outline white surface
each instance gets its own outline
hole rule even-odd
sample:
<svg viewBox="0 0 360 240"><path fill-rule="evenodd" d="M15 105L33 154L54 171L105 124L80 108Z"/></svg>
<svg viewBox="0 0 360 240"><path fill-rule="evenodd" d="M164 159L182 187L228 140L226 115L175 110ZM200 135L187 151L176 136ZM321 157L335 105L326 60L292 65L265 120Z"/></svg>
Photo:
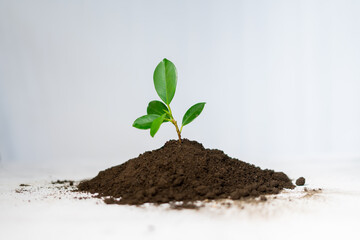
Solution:
<svg viewBox="0 0 360 240"><path fill-rule="evenodd" d="M252 239L359 239L360 235L358 228L360 217L359 165L350 160L346 161L329 162L320 168L310 163L295 165L288 165L281 163L283 170L287 170L290 176L298 175L302 171L309 183L308 188L322 187L323 192L309 197L303 197L304 193L301 188L283 193L275 199L270 199L266 202L240 204L245 208L234 206L227 208L217 204L212 204L198 211L190 210L170 210L163 206L159 207L149 206L140 208L129 206L107 205L96 199L78 200L73 198L77 193L65 192L61 193L50 184L51 180L72 178L69 174L58 169L56 174L39 173L32 175L28 172L16 172L12 169L1 169L0 176L0 239L143 239L242 239L246 237ZM28 183L32 185L32 192L15 193L20 183Z"/></svg>

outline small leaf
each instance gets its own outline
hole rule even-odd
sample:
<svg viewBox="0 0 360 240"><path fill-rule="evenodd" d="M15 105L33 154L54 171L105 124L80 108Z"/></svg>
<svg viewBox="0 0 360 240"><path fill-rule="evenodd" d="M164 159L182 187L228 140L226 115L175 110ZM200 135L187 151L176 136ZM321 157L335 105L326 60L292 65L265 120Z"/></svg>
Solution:
<svg viewBox="0 0 360 240"><path fill-rule="evenodd" d="M154 120L151 126L150 133L150 134L153 138L154 136L159 129L165 118L166 114L165 112L164 114L160 116Z"/></svg>
<svg viewBox="0 0 360 240"><path fill-rule="evenodd" d="M194 120L197 116L199 116L203 109L205 105L205 102L201 102L203 103L198 103L189 108L185 114L184 115L182 121L182 126L184 126L188 124Z"/></svg>
<svg viewBox="0 0 360 240"><path fill-rule="evenodd" d="M168 110L167 106L163 103L159 101L155 100L153 101L152 101L148 104L147 111L148 114L156 114L160 116L161 115L170 111ZM168 113L167 116L166 117L170 119L170 117Z"/></svg>
<svg viewBox="0 0 360 240"><path fill-rule="evenodd" d="M170 61L165 58L157 65L157 66L154 72L153 78L156 91L159 96L165 103L169 105L173 98L175 93L177 82L177 71L175 65Z"/></svg>
<svg viewBox="0 0 360 240"><path fill-rule="evenodd" d="M140 129L150 129L152 124L155 119L159 117L159 115L155 114L149 114L140 117L135 120L133 124L133 127Z"/></svg>

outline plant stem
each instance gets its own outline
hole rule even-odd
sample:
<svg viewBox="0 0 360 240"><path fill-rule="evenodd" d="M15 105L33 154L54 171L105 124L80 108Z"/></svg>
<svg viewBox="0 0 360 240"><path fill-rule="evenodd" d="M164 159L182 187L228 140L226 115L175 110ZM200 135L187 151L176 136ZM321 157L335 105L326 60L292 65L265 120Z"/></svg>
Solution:
<svg viewBox="0 0 360 240"><path fill-rule="evenodd" d="M177 123L173 118L171 122L174 124L174 125L176 129L178 136L179 140L180 145L181 143L181 133L178 127Z"/></svg>
<svg viewBox="0 0 360 240"><path fill-rule="evenodd" d="M169 110L170 117L171 119L170 118L171 123L175 126L177 134L179 139L179 143L181 144L181 133L182 127L180 131L177 124L177 123L172 114L172 113L171 109L169 105L167 105L167 106Z"/></svg>

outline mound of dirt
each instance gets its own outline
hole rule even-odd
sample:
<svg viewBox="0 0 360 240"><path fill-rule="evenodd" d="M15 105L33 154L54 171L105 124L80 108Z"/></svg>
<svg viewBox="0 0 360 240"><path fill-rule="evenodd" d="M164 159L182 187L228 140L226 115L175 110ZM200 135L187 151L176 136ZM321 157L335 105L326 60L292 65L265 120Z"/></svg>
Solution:
<svg viewBox="0 0 360 240"><path fill-rule="evenodd" d="M286 187L291 189L295 187L285 173L266 169L262 170L258 167L230 157L220 150L204 148L201 143L184 139L181 144L175 140L171 140L159 149L146 152L120 165L102 171L94 178L79 184L78 190L93 193L98 193L100 197L108 196L106 203L113 203L139 205L145 203L166 203L175 201L192 202L197 200L230 198L234 200L247 197L256 197L268 194L276 194Z"/></svg>

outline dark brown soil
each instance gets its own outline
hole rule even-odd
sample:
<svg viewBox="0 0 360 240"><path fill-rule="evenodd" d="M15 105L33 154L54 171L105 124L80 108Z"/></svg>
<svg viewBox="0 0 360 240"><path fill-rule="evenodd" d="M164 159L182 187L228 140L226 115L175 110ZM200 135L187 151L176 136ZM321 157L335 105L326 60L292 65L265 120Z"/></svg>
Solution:
<svg viewBox="0 0 360 240"><path fill-rule="evenodd" d="M301 177L296 180L296 185L299 186L303 186L305 183L305 178L303 177Z"/></svg>
<svg viewBox="0 0 360 240"><path fill-rule="evenodd" d="M67 184L67 183L71 186L75 185L74 184L74 181L72 180L56 180L58 181L53 181L50 183L55 184Z"/></svg>
<svg viewBox="0 0 360 240"><path fill-rule="evenodd" d="M286 187L293 190L294 186L286 174L267 169L263 170L258 167L230 157L220 150L214 149L205 149L199 142L183 139L182 144L175 140L168 141L164 146L159 149L146 152L120 165L102 171L94 178L79 184L78 190L93 193L98 193L100 197L106 197L106 203L128 204L139 205L145 203L165 203L179 201L186 203L198 200L213 199L223 199L227 198L236 199L262 196L268 194L276 194Z"/></svg>
<svg viewBox="0 0 360 240"><path fill-rule="evenodd" d="M21 184L18 186L23 187L29 187L31 185L27 184Z"/></svg>

